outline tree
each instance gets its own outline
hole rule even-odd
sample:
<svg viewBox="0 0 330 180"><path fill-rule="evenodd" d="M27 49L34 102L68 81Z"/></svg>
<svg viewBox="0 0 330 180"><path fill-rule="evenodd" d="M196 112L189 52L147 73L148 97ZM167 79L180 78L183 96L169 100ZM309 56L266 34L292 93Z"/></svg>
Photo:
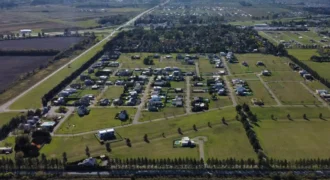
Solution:
<svg viewBox="0 0 330 180"><path fill-rule="evenodd" d="M148 136L146 133L144 136L144 141L148 143L149 143Z"/></svg>
<svg viewBox="0 0 330 180"><path fill-rule="evenodd" d="M90 151L88 146L86 146L85 151L87 157L90 157Z"/></svg>
<svg viewBox="0 0 330 180"><path fill-rule="evenodd" d="M67 162L67 153L65 152L63 152L62 157L63 164L66 164Z"/></svg>
<svg viewBox="0 0 330 180"><path fill-rule="evenodd" d="M107 152L111 152L111 150L110 143L108 142L105 144Z"/></svg>
<svg viewBox="0 0 330 180"><path fill-rule="evenodd" d="M303 114L303 118L307 120L307 115L305 114Z"/></svg>
<svg viewBox="0 0 330 180"><path fill-rule="evenodd" d="M195 131L198 131L196 125L194 123L193 128Z"/></svg>
<svg viewBox="0 0 330 180"><path fill-rule="evenodd" d="M208 127L212 128L211 122L208 122Z"/></svg>
<svg viewBox="0 0 330 180"><path fill-rule="evenodd" d="M127 137L126 142L127 146L130 147L132 146L131 143L130 139L128 138Z"/></svg>
<svg viewBox="0 0 330 180"><path fill-rule="evenodd" d="M287 117L290 121L291 119L291 115L289 114L287 114Z"/></svg>
<svg viewBox="0 0 330 180"><path fill-rule="evenodd" d="M20 151L16 153L15 156L15 163L18 168L19 170L23 164L24 158L23 160L24 156L24 153L21 151Z"/></svg>
<svg viewBox="0 0 330 180"><path fill-rule="evenodd" d="M241 112L242 108L242 106L241 105L237 105L236 107L236 111L239 112Z"/></svg>
<svg viewBox="0 0 330 180"><path fill-rule="evenodd" d="M178 133L182 135L183 134L181 128L179 126L178 131Z"/></svg>
<svg viewBox="0 0 330 180"><path fill-rule="evenodd" d="M320 120L321 119L323 119L323 114L321 112L319 115Z"/></svg>

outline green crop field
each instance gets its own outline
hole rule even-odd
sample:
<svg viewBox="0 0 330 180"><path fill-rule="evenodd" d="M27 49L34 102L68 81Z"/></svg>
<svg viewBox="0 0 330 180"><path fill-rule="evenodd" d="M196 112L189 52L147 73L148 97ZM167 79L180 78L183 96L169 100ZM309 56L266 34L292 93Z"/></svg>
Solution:
<svg viewBox="0 0 330 180"><path fill-rule="evenodd" d="M91 131L101 129L105 129L130 123L128 119L127 122L122 122L118 119L115 119L116 112L117 113L118 113L122 110L126 110L130 117L134 117L136 110L137 109L131 108L92 108L89 115L80 118L78 114L74 114L69 117L61 126L56 133L64 133L66 134L84 132Z"/></svg>
<svg viewBox="0 0 330 180"><path fill-rule="evenodd" d="M311 121L301 120L299 121L264 121L258 124L261 127L255 127L255 129L259 138L264 151L268 156L272 158L294 160L304 158L304 159L313 158L328 158L329 156L328 152L330 151L330 142L324 137L329 137L329 133L330 123L327 121L318 120L320 121Z"/></svg>
<svg viewBox="0 0 330 180"><path fill-rule="evenodd" d="M312 94L299 83L297 82L276 82L272 83L268 83L269 86L275 94L283 104L291 105L300 104L310 104L312 105L317 104L321 104Z"/></svg>
<svg viewBox="0 0 330 180"><path fill-rule="evenodd" d="M103 45L108 41L103 41L103 42L96 46L90 51L83 56L82 56L72 63L71 62L70 68L65 68L61 70L57 73L23 96L13 103L9 108L12 109L24 109L37 108L41 107L41 97L45 94L56 85L60 82L67 76L69 75L77 69L83 64L96 54L99 51L103 48Z"/></svg>
<svg viewBox="0 0 330 180"><path fill-rule="evenodd" d="M249 80L247 82L253 93L253 95L251 96L236 96L237 99L240 105L241 104L245 103L247 104L251 104L251 100L252 98L256 98L262 100L265 104L266 105L275 105L276 103L275 101L264 86L259 80Z"/></svg>

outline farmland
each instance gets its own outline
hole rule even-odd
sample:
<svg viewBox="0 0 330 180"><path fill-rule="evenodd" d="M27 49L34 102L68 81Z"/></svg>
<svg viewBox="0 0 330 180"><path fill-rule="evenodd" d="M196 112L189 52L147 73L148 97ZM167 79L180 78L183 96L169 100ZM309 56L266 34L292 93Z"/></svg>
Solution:
<svg viewBox="0 0 330 180"><path fill-rule="evenodd" d="M0 59L0 85L1 83L0 91L3 90L7 88L14 82L20 78L20 76L25 75L25 73L28 73L33 70L43 65L47 64L48 60L52 58L53 57L47 56L17 56L1 56Z"/></svg>
<svg viewBox="0 0 330 180"><path fill-rule="evenodd" d="M42 38L24 39L16 40L0 41L0 49L5 50L30 50L28 49L34 50L38 49L39 50L54 49L62 51L71 46L79 42L83 38L79 37L53 37L49 38Z"/></svg>

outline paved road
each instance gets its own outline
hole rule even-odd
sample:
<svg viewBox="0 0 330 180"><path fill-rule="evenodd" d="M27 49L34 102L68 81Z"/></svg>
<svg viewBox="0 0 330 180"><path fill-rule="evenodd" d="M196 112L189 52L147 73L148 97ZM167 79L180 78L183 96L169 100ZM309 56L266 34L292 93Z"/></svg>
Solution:
<svg viewBox="0 0 330 180"><path fill-rule="evenodd" d="M6 110L11 105L20 98L22 97L32 90L37 87L41 84L46 81L54 75L60 71L65 68L67 68L67 66L75 61L81 57L85 55L94 48L99 45L105 41L109 41L113 35L119 31L123 28L130 25L131 24L144 15L151 12L160 6L164 5L169 2L169 0L157 6L156 6L141 13L127 22L113 30L111 33L102 40L84 52L67 63L63 65L63 66L52 73L25 91L23 92L19 95L7 102L1 106L0 107L0 112L2 112Z"/></svg>
<svg viewBox="0 0 330 180"><path fill-rule="evenodd" d="M187 85L186 94L186 106L185 104L186 108L186 113L190 113L191 111L191 96L190 98L191 92L190 88L191 86L190 82L190 78L188 75L186 78L186 87Z"/></svg>
<svg viewBox="0 0 330 180"><path fill-rule="evenodd" d="M200 159L206 160L205 159L205 155L204 146L204 142L206 142L208 140L207 137L203 136L199 136L194 138L191 140L195 141L196 144L198 144L199 148Z"/></svg>
<svg viewBox="0 0 330 180"><path fill-rule="evenodd" d="M73 107L66 107L68 108L68 112L67 113L63 115L63 114L56 113L55 111L57 108L52 107L50 111L48 113L49 116L64 116L60 121L55 127L53 130L53 132L56 132L61 125L65 122L74 111L76 109ZM53 136L53 133L52 134Z"/></svg>
<svg viewBox="0 0 330 180"><path fill-rule="evenodd" d="M195 62L196 75L199 77L200 77L199 64L198 62Z"/></svg>
<svg viewBox="0 0 330 180"><path fill-rule="evenodd" d="M312 97L316 97L318 100L319 101L324 105L322 106L325 106L329 108L330 107L327 102L326 102L319 96L314 94L314 93L307 85L302 82L299 83L309 92L314 96Z"/></svg>
<svg viewBox="0 0 330 180"><path fill-rule="evenodd" d="M138 124L140 116L141 116L141 111L144 109L146 101L148 100L148 97L152 82L153 82L154 77L152 75L149 79L149 81L144 91L143 96L141 100L141 102L134 117L132 124Z"/></svg>
<svg viewBox="0 0 330 180"><path fill-rule="evenodd" d="M228 76L229 75L232 75L231 71L228 65L225 57L222 56L220 57L227 71Z"/></svg>
<svg viewBox="0 0 330 180"><path fill-rule="evenodd" d="M257 75L261 82L267 90L269 92L276 102L278 106L282 106L282 103L281 102L269 87L265 81L259 76L261 75Z"/></svg>
<svg viewBox="0 0 330 180"><path fill-rule="evenodd" d="M238 103L237 102L236 97L235 97L233 88L232 88L230 83L227 77L228 76L224 76L224 80L227 88L229 92L229 95L232 101L233 105L233 106L237 106Z"/></svg>

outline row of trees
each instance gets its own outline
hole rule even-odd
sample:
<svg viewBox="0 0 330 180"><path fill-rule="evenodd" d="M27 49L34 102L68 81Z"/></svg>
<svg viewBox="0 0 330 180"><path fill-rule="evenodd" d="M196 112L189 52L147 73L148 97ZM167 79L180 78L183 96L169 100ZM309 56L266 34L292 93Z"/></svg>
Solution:
<svg viewBox="0 0 330 180"><path fill-rule="evenodd" d="M242 123L245 130L250 143L252 146L254 150L258 155L259 163L259 167L264 168L269 168L269 164L267 162L268 157L267 157L265 153L264 153L259 140L255 132L251 123L252 122L253 124L257 124L257 117L251 112L249 107L248 105L244 103L241 107L241 105L237 105L236 108L237 113L240 117L239 119L241 123Z"/></svg>

